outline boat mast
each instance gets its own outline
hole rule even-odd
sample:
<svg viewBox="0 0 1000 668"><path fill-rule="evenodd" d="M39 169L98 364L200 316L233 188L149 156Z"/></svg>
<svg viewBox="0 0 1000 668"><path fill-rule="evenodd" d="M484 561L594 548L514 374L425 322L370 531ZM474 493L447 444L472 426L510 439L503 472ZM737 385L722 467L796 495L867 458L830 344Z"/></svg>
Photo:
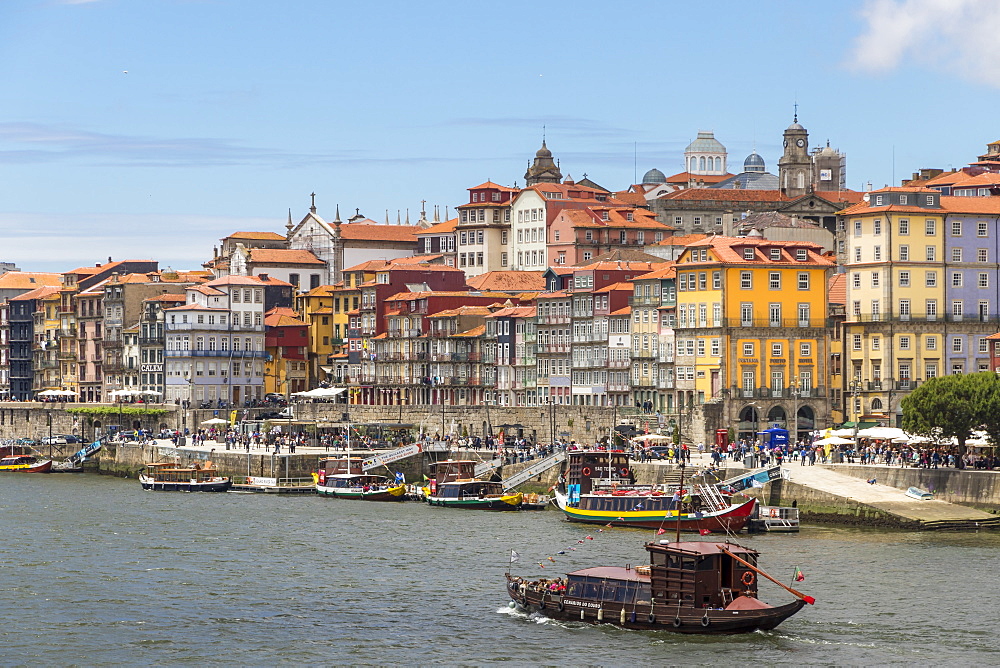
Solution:
<svg viewBox="0 0 1000 668"><path fill-rule="evenodd" d="M681 475L680 478L680 484L678 490L678 500L676 506L677 515L676 532L676 537L675 542L680 543L681 517L681 507L683 495L684 479L684 470L685 466L683 458L680 462Z"/></svg>

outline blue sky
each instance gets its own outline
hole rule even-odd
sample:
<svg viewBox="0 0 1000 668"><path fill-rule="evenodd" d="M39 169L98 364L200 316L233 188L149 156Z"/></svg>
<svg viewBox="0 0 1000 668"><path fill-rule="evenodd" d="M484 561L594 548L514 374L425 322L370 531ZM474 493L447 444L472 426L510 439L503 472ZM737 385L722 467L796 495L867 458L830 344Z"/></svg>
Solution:
<svg viewBox="0 0 1000 668"><path fill-rule="evenodd" d="M198 267L220 238L236 230L282 231L289 207L296 222L305 214L314 190L320 215L332 219L335 204L378 220L407 208L415 221L422 200L449 208L467 201L466 189L488 179L507 184L522 183L526 164L540 144L543 127L564 174L589 177L611 189L625 188L652 166L669 174L682 170L681 152L699 130L713 130L729 150L732 169L755 147L775 172L782 132L791 121L795 101L814 146L829 142L848 154L848 187L881 187L921 167L962 167L1000 136L994 121L1000 83L1000 4L989 0L858 0L841 2L565 3L374 2L226 0L3 0L0 7L0 256L26 270L63 270L108 259L151 258L176 269Z"/></svg>

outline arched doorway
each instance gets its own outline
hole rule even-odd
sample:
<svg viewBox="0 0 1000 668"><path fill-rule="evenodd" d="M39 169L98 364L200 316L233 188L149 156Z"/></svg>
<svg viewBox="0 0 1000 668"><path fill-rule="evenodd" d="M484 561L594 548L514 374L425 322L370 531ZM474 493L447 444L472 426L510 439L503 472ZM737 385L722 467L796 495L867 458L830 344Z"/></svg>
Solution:
<svg viewBox="0 0 1000 668"><path fill-rule="evenodd" d="M768 411L766 423L762 428L770 428L774 427L783 428L787 428L786 421L787 421L786 412L783 406L775 405Z"/></svg>
<svg viewBox="0 0 1000 668"><path fill-rule="evenodd" d="M760 424L762 415L758 407L754 405L747 405L740 409L736 432L736 436L738 440L745 440L751 443L756 437L756 432Z"/></svg>
<svg viewBox="0 0 1000 668"><path fill-rule="evenodd" d="M807 405L798 408L797 412L796 442L803 438L807 438L810 433L815 429L815 414L813 408Z"/></svg>

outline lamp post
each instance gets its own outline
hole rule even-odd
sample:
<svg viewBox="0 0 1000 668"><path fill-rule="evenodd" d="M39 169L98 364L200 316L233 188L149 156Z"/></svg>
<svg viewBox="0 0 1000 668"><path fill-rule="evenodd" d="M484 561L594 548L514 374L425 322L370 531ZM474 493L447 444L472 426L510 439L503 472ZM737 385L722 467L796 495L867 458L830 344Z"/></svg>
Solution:
<svg viewBox="0 0 1000 668"><path fill-rule="evenodd" d="M793 439L796 444L798 441L798 401L801 391L798 379L793 379L791 389L793 416L792 423L794 431L793 432Z"/></svg>
<svg viewBox="0 0 1000 668"><path fill-rule="evenodd" d="M857 436L859 424L860 412L860 407L858 403L858 398L862 388L862 381L856 377L855 379L851 381L849 388L851 393L852 408L854 412L854 429L853 438L855 442L855 448L857 444Z"/></svg>

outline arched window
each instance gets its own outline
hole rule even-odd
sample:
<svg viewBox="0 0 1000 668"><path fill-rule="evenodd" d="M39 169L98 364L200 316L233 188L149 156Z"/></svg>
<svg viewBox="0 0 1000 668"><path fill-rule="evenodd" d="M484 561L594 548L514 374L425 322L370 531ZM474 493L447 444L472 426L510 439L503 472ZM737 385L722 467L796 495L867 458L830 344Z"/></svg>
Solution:
<svg viewBox="0 0 1000 668"><path fill-rule="evenodd" d="M871 402L871 411L878 411L883 409L883 405L881 399L877 398L873 398Z"/></svg>
<svg viewBox="0 0 1000 668"><path fill-rule="evenodd" d="M706 161L705 157L701 157L699 162L701 171L705 171L706 169Z"/></svg>
<svg viewBox="0 0 1000 668"><path fill-rule="evenodd" d="M800 171L797 174L797 189L801 189L805 187L804 178L804 173Z"/></svg>

